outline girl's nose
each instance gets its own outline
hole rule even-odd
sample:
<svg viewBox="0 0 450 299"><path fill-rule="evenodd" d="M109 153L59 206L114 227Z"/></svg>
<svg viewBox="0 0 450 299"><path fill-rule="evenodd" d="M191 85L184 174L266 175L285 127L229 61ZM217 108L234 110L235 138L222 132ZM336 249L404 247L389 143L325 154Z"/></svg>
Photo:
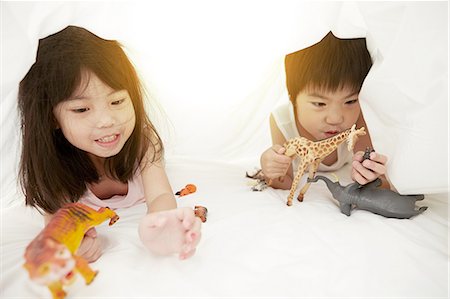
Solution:
<svg viewBox="0 0 450 299"><path fill-rule="evenodd" d="M108 128L113 126L115 122L115 120L113 114L109 111L101 111L101 112L97 114L96 125L97 128Z"/></svg>

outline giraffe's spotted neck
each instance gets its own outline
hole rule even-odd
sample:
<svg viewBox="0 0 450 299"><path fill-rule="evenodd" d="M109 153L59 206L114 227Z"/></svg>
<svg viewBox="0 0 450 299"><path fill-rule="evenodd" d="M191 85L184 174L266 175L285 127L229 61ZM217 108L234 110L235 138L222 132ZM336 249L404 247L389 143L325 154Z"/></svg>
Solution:
<svg viewBox="0 0 450 299"><path fill-rule="evenodd" d="M325 157L331 153L343 142L347 139L351 131L350 129L347 130L335 136L315 142L316 151L318 156L321 157Z"/></svg>
<svg viewBox="0 0 450 299"><path fill-rule="evenodd" d="M351 129L347 129L347 130L337 135L324 139L317 141L317 143L323 143L321 144L328 143L332 144L335 143L341 143L341 142L346 140L350 134L351 133Z"/></svg>

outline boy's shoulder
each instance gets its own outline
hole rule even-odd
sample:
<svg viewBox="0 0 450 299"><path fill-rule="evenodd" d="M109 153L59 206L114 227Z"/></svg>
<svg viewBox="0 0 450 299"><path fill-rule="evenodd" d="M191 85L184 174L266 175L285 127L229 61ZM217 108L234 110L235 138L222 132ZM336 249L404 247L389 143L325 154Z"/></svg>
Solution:
<svg viewBox="0 0 450 299"><path fill-rule="evenodd" d="M275 121L278 125L292 122L294 119L294 113L292 105L290 102L286 102L279 105L273 110L271 114Z"/></svg>
<svg viewBox="0 0 450 299"><path fill-rule="evenodd" d="M292 104L289 102L280 105L275 108L272 112L272 117L276 125L283 135L286 140L291 138L298 137L299 135L296 125L294 112Z"/></svg>

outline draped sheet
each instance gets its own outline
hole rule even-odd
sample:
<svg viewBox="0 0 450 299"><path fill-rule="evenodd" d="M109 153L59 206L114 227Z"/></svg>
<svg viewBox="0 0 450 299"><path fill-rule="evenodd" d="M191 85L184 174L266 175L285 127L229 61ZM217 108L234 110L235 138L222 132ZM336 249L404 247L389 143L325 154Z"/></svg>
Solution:
<svg viewBox="0 0 450 299"><path fill-rule="evenodd" d="M1 204L2 238L1 297L49 298L47 290L31 283L21 267L24 249L42 227L42 217L32 210L24 207L17 181L20 146L20 126L17 113L17 86L35 60L38 40L62 29L70 24L82 26L104 38L120 40L149 92L148 113L164 139L169 176L174 190L192 182L198 186L198 192L178 201L180 206L206 205L210 213L197 254L183 263L172 257L162 258L149 255L139 242L136 225L145 211L144 204L119 212L121 220L112 227L100 226L99 232L106 245L102 258L91 266L101 272L91 286L84 286L81 277L67 290L72 297L143 297L154 296L201 297L265 296L366 297L446 297L448 287L448 2L314 2L292 1L129 1L119 2L1 2L1 169ZM349 217L342 215L324 185L319 182L311 186L304 203L285 206L287 191L267 189L262 192L251 192L244 177L245 171L259 165L259 155L270 145L269 114L279 104L287 101L283 60L285 55L316 43L330 30L340 38L365 37L374 63L360 93L361 106L376 150L388 156L388 175L393 186L402 194L425 193L425 200L418 205L429 205L428 211L410 220L387 219L364 211L356 211ZM345 180L348 168L339 175Z"/></svg>

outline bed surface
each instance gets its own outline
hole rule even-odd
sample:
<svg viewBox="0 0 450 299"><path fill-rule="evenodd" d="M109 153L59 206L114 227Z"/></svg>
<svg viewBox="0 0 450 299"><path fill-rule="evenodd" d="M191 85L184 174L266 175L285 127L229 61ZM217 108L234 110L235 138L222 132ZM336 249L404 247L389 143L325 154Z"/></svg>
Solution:
<svg viewBox="0 0 450 299"><path fill-rule="evenodd" d="M43 218L34 210L23 206L23 195L18 195L17 177L20 154L20 122L17 111L17 86L34 61L39 40L72 24L84 27L104 38L118 40L124 45L146 86L151 100L149 115L164 140L169 178L174 192L191 182L197 186L197 192L179 199L179 206L202 205L208 207L208 217L196 255L184 262L172 257L155 257L145 250L138 237L137 226L146 211L144 204L116 212L122 217L114 226L100 225L97 232L106 245L102 257L91 266L100 272L91 285L85 286L81 276L67 290L69 298L244 297L445 298L449 296L448 205L448 65L448 5L446 1L429 2L379 1L193 1L100 1L2 2L0 11L2 24L0 138L0 226L0 298L50 298L49 290L31 282L22 266L25 248L43 227ZM388 172L391 183L403 194L424 193L426 198L417 205L429 207L424 213L409 220L390 219L364 211L353 211L350 217L343 215L322 181L312 184L302 204L294 200L292 207L286 207L287 191L269 189L253 193L244 172L253 170L261 153L271 145L269 119L272 110L289 100L285 86L284 56L319 41L330 30L340 38L366 37L367 46L374 63L360 91L361 107L375 150L389 157ZM350 183L347 167L337 173L342 183Z"/></svg>
<svg viewBox="0 0 450 299"><path fill-rule="evenodd" d="M167 170L174 191L190 183L197 184L197 192L178 199L179 206L202 205L208 207L208 220L203 225L203 234L196 255L182 262L175 257L156 257L145 251L138 238L137 225L145 210L144 204L117 211L121 218L112 228L105 223L98 227L99 237L106 243L102 257L90 266L100 272L91 285L87 286L79 275L74 284L66 288L68 298L195 297L306 297L408 297L446 298L448 293L448 207L446 194L428 196L417 205L430 207L424 213L409 220L390 219L367 212L354 210L349 218L342 214L323 183L312 184L302 204L295 200L290 208L285 205L288 192L269 188L261 192L252 192L245 174L249 167L242 165L175 158L167 161ZM48 289L31 282L22 266L25 247L43 227L42 217L32 209L17 205L2 210L1 267L1 298L51 298ZM346 168L337 173L342 184L349 182Z"/></svg>

